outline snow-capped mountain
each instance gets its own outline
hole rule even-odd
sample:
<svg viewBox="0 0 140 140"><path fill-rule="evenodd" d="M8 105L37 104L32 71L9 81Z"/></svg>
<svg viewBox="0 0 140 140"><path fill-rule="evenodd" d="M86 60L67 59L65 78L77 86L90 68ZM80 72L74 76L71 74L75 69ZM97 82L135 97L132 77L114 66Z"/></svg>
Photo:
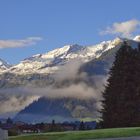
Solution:
<svg viewBox="0 0 140 140"><path fill-rule="evenodd" d="M81 46L76 44L74 45L67 45L61 48L59 48L44 54L38 54L31 57L25 59L18 64L10 68L7 72L14 73L22 74L37 73L46 73L44 74L53 73L60 68L59 67L65 64L69 61L75 59L79 59L84 62L91 61L89 60L97 58L100 56L105 52L110 49L113 48L123 41L119 38L114 39L116 40L110 41L106 41L102 42L99 44L91 46Z"/></svg>
<svg viewBox="0 0 140 140"><path fill-rule="evenodd" d="M140 36L138 34L136 37L135 36L133 40L136 41L140 42Z"/></svg>
<svg viewBox="0 0 140 140"><path fill-rule="evenodd" d="M41 121L42 117L46 120L47 117L54 118L52 117L61 118L65 117L61 114L65 114L65 112L69 112L70 116L67 117L77 118L84 117L96 117L98 113L95 111L99 108L98 96L101 100L100 91L103 87L104 82L107 76L109 70L113 63L115 54L120 47L122 42L124 42L126 39L117 38L111 41L104 41L99 44L91 46L69 45L54 50L44 54L38 54L31 57L25 59L18 64L0 72L0 88L3 92L2 99L6 100L0 104L0 110L2 110L1 108L7 109L7 104L10 106L8 109L16 109L13 111L19 112L15 119L21 119L26 117L33 121L36 120ZM140 40L140 36L136 36L133 40L127 40L130 45L134 47L137 47ZM72 60L76 61L77 59L82 61L79 66L71 65L70 61ZM59 107L62 112L60 113L55 111L55 104ZM36 97L41 99L31 103L33 96L38 96ZM39 109L42 113L41 118L38 114L36 108L40 108ZM17 109L22 103L23 110L17 110ZM6 95L4 91L6 88L8 93ZM84 113L86 109L88 113ZM73 108L73 103L75 103ZM7 110L11 112L12 110ZM50 108L53 107L53 109Z"/></svg>
<svg viewBox="0 0 140 140"><path fill-rule="evenodd" d="M11 67L9 64L4 61L5 60L0 59L0 72L7 70Z"/></svg>

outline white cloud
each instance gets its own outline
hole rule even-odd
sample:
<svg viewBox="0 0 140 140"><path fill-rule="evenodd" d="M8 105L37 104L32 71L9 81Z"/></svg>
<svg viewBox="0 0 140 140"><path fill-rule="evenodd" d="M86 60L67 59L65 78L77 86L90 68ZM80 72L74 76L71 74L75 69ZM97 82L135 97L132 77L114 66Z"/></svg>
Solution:
<svg viewBox="0 0 140 140"><path fill-rule="evenodd" d="M42 40L42 38L40 37L27 37L29 38L18 40L0 40L0 49L5 48L10 48L23 47L36 44L38 41Z"/></svg>
<svg viewBox="0 0 140 140"><path fill-rule="evenodd" d="M31 95L27 96L19 95L18 96L14 95L10 96L0 95L0 113L5 113L13 111L11 112L17 112L29 105L31 103L39 98L39 96L29 96Z"/></svg>
<svg viewBox="0 0 140 140"><path fill-rule="evenodd" d="M66 80L69 79L75 79L75 78L77 75L80 68L80 65L81 67L83 63L82 60L78 59L73 59L75 60L70 60L69 62L62 66L60 68L53 76L54 78L57 82L60 81Z"/></svg>
<svg viewBox="0 0 140 140"><path fill-rule="evenodd" d="M112 23L114 24L110 27L107 27L105 30L100 32L100 35L112 34L116 34L124 37L130 37L132 36L132 32L133 34L140 26L140 21L135 19L131 19L133 20L130 20L122 22L118 22Z"/></svg>
<svg viewBox="0 0 140 140"><path fill-rule="evenodd" d="M42 88L36 87L36 88L31 86L19 87L3 89L0 90L0 115L5 113L12 112L17 112L23 109L31 103L36 100L40 97L53 98L75 98L80 100L87 99L92 99L95 101L95 105L97 110L101 108L100 101L102 99L102 95L101 91L103 91L104 87L103 85L106 83L106 76L102 75L97 75L99 76L94 76L92 77L95 81L93 86L91 87L83 82L82 82L75 84L71 84L71 85L59 88L51 86L43 87Z"/></svg>

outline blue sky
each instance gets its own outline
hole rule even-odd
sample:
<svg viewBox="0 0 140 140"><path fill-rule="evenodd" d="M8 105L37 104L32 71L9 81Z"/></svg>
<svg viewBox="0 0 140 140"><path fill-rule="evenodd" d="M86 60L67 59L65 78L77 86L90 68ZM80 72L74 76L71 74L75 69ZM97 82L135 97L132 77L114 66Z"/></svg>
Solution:
<svg viewBox="0 0 140 140"><path fill-rule="evenodd" d="M134 29L139 23L140 17L140 0L77 0L0 0L0 43L3 44L3 42L7 45L3 46L0 46L0 58L4 59L10 63L15 64L25 58L35 54L47 52L56 48L61 47L67 44L72 44L89 45L99 43L100 41L107 40L114 38L118 34L112 30L116 27L111 26L115 23L119 23L135 19L136 20ZM18 41L19 44L9 44L9 43ZM139 30L135 30L134 34L139 33ZM98 33L104 31L103 35ZM12 41L7 43L7 40ZM125 30L118 28L125 32Z"/></svg>

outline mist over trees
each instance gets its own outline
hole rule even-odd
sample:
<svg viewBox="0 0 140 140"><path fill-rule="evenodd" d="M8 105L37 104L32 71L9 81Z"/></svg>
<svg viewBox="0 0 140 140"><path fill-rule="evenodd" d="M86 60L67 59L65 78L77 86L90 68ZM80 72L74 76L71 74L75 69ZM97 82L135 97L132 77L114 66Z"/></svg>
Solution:
<svg viewBox="0 0 140 140"><path fill-rule="evenodd" d="M103 93L102 110L101 109L102 117L102 125L104 128L123 127L140 126L140 44L138 48L133 48L126 42L124 42L124 43L118 51L116 55L115 60L109 74L110 75L107 81L107 83L105 89Z"/></svg>

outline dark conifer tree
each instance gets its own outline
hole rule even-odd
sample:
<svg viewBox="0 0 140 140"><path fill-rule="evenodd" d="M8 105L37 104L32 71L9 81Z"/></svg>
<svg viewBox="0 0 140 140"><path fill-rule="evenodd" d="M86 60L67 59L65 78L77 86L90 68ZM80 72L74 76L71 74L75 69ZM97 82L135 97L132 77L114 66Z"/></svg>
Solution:
<svg viewBox="0 0 140 140"><path fill-rule="evenodd" d="M79 130L85 130L85 125L83 121L80 123Z"/></svg>
<svg viewBox="0 0 140 140"><path fill-rule="evenodd" d="M6 122L8 124L13 124L13 122L11 118L8 118Z"/></svg>
<svg viewBox="0 0 140 140"><path fill-rule="evenodd" d="M104 98L102 102L103 108L101 112L102 112L102 117L103 121L102 123L103 127L109 128L114 127L123 127L136 126L140 125L138 117L140 117L140 113L138 113L138 105L136 104L140 103L138 99L138 96L136 96L140 91L137 87L140 82L139 77L136 77L140 74L136 72L138 68L137 64L139 60L138 59L139 53L137 49L133 49L125 42L119 50L116 55L116 57L113 65L110 71L110 75L106 85L105 90L103 93L103 98ZM135 117L134 116L135 113Z"/></svg>
<svg viewBox="0 0 140 140"><path fill-rule="evenodd" d="M137 67L134 67L135 75L134 74L135 78L134 76L135 82L135 89L136 87L135 93L136 97L135 95L135 114L134 112L133 116L135 119L135 124L134 122L135 126L140 126L140 44L138 45L137 58L135 65L136 64L135 66Z"/></svg>
<svg viewBox="0 0 140 140"><path fill-rule="evenodd" d="M55 120L52 120L51 127L50 131L56 131L56 127Z"/></svg>

